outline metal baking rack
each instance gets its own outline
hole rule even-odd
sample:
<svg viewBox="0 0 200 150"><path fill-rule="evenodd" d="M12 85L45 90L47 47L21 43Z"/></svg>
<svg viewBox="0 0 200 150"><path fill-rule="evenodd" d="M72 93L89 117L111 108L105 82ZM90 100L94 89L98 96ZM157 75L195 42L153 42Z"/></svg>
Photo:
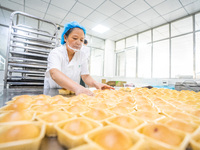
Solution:
<svg viewBox="0 0 200 150"><path fill-rule="evenodd" d="M17 11L11 14L10 19L9 33L8 38L7 53L5 67L4 84L4 88L10 87L23 86L21 87L30 86L44 86L44 75L47 68L47 60L49 52L56 47L58 42L57 35L57 27L55 23L21 12ZM38 23L36 27L29 26L24 23L24 24L20 22L21 17L24 21L26 18L33 20ZM46 28L46 26L50 26L52 28ZM42 28L41 25L47 25Z"/></svg>

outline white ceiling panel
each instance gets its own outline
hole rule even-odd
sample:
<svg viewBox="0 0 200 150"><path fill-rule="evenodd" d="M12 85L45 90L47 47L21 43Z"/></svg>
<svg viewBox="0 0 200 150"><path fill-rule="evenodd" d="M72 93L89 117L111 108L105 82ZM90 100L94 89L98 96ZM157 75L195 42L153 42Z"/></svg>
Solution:
<svg viewBox="0 0 200 150"><path fill-rule="evenodd" d="M167 0L150 0L152 1L148 0L144 0L144 1L153 7L165 1Z"/></svg>
<svg viewBox="0 0 200 150"><path fill-rule="evenodd" d="M120 10L120 7L119 7L113 3L109 1L105 1L101 6L97 8L97 11L107 16L111 16L116 13L116 12Z"/></svg>
<svg viewBox="0 0 200 150"><path fill-rule="evenodd" d="M148 21L156 18L159 17L159 14L152 9L150 9L138 15L137 18L139 18L141 21L146 22Z"/></svg>
<svg viewBox="0 0 200 150"><path fill-rule="evenodd" d="M157 17L157 18L152 19L149 21L145 22L148 26L153 27L157 27L155 26L161 25L165 23L167 23L167 21L161 17Z"/></svg>
<svg viewBox="0 0 200 150"><path fill-rule="evenodd" d="M144 11L145 11L151 7L143 1L141 0L136 0L136 1L132 3L126 7L125 8L126 10L135 16L143 12Z"/></svg>
<svg viewBox="0 0 200 150"><path fill-rule="evenodd" d="M19 11L23 11L24 10L23 5L18 4L14 2L11 2L7 0L3 0L2 2L1 0L1 6L8 8L12 10Z"/></svg>
<svg viewBox="0 0 200 150"><path fill-rule="evenodd" d="M81 24L82 25L85 27L87 27L91 29L95 27L98 23L93 22L87 19L86 19L82 21Z"/></svg>
<svg viewBox="0 0 200 150"><path fill-rule="evenodd" d="M127 20L131 18L133 16L131 15L124 10L123 9L119 11L110 18L112 18L116 20L121 23L122 23Z"/></svg>
<svg viewBox="0 0 200 150"><path fill-rule="evenodd" d="M26 0L25 2L25 6L33 9L36 10L40 11L45 13L47 9L48 5L49 4L40 0Z"/></svg>
<svg viewBox="0 0 200 150"><path fill-rule="evenodd" d="M130 36L136 34L138 32L132 29L129 29L122 32L122 33L126 35L126 36Z"/></svg>
<svg viewBox="0 0 200 150"><path fill-rule="evenodd" d="M109 35L101 34L100 34L97 36L103 39L108 39L109 37Z"/></svg>
<svg viewBox="0 0 200 150"><path fill-rule="evenodd" d="M41 0L41 1L49 3L51 1L49 0Z"/></svg>
<svg viewBox="0 0 200 150"><path fill-rule="evenodd" d="M104 34L110 37L115 35L119 33L117 32L112 29L109 30L104 33Z"/></svg>
<svg viewBox="0 0 200 150"><path fill-rule="evenodd" d="M59 24L63 26L67 23L71 21L70 20L64 19L65 20L61 20L63 21Z"/></svg>
<svg viewBox="0 0 200 150"><path fill-rule="evenodd" d="M37 11L33 9L26 7L25 10L25 12L32 15L37 17L42 18L44 17L44 13L39 11Z"/></svg>
<svg viewBox="0 0 200 150"><path fill-rule="evenodd" d="M75 14L71 13L67 13L69 14L65 17L65 20L71 21L75 21L79 22L83 21L84 18Z"/></svg>
<svg viewBox="0 0 200 150"><path fill-rule="evenodd" d="M180 9L179 9L170 13L166 15L163 15L163 17L166 21L170 22L168 21L172 21L176 19L187 15L187 12L182 8Z"/></svg>
<svg viewBox="0 0 200 150"><path fill-rule="evenodd" d="M133 28L132 29L138 32L140 32L144 31L148 29L150 29L150 27L149 26L145 24L140 24L142 25L139 25Z"/></svg>
<svg viewBox="0 0 200 150"><path fill-rule="evenodd" d="M200 0L196 1L195 2L190 4L186 6L185 5L185 9L187 10L187 12L191 14L196 12L199 11L200 11Z"/></svg>
<svg viewBox="0 0 200 150"><path fill-rule="evenodd" d="M46 14L45 18L44 19L48 20L55 23L60 24L60 22L63 20L61 19L57 17L56 17Z"/></svg>
<svg viewBox="0 0 200 150"><path fill-rule="evenodd" d="M78 0L79 2L93 9L95 9L101 5L102 3L106 1L107 0Z"/></svg>
<svg viewBox="0 0 200 150"><path fill-rule="evenodd" d="M119 24L120 23L115 20L111 18L109 18L107 19L102 22L101 23L101 24L106 26L106 27L110 28Z"/></svg>
<svg viewBox="0 0 200 150"><path fill-rule="evenodd" d="M111 0L111 1L120 7L123 8L131 3L135 1L136 0Z"/></svg>
<svg viewBox="0 0 200 150"><path fill-rule="evenodd" d="M154 7L154 8L160 15L164 15L176 10L181 8L182 7L181 3L177 0L168 0L164 2Z"/></svg>
<svg viewBox="0 0 200 150"><path fill-rule="evenodd" d="M101 22L107 18L108 17L104 15L96 11L92 13L86 18L92 21L97 23Z"/></svg>
<svg viewBox="0 0 200 150"><path fill-rule="evenodd" d="M22 5L24 5L24 0L9 0L12 2Z"/></svg>
<svg viewBox="0 0 200 150"><path fill-rule="evenodd" d="M68 10L69 11L76 2L76 0L58 0L60 1L56 0L51 0L51 4L52 4L65 10Z"/></svg>
<svg viewBox="0 0 200 150"><path fill-rule="evenodd" d="M62 9L52 5L51 4L48 8L47 13L48 14L52 16L53 16L63 19L66 15L68 12L68 11Z"/></svg>
<svg viewBox="0 0 200 150"><path fill-rule="evenodd" d="M113 39L115 41L117 41L127 36L122 33L119 34L115 35L112 37L110 38Z"/></svg>
<svg viewBox="0 0 200 150"><path fill-rule="evenodd" d="M85 18L86 17L94 10L80 3L76 3L74 7L72 8L71 12L72 12Z"/></svg>
<svg viewBox="0 0 200 150"><path fill-rule="evenodd" d="M1 14L1 23L7 25L11 24L10 23L10 18L11 12L4 10L2 10L1 12L0 10Z"/></svg>
<svg viewBox="0 0 200 150"><path fill-rule="evenodd" d="M112 30L119 32L122 32L128 29L128 27L124 26L126 25L120 24L118 25L113 27Z"/></svg>
<svg viewBox="0 0 200 150"><path fill-rule="evenodd" d="M133 28L135 26L142 24L142 22L138 19L136 17L132 17L132 18L124 22L123 24L131 28Z"/></svg>
<svg viewBox="0 0 200 150"><path fill-rule="evenodd" d="M184 6L189 4L193 4L191 3L199 1L200 0L180 0L180 1Z"/></svg>

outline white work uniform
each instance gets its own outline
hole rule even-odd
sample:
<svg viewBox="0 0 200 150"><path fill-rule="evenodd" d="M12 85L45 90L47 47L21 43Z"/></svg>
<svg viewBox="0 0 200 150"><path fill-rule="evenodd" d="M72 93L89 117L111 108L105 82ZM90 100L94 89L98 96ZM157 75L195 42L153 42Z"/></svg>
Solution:
<svg viewBox="0 0 200 150"><path fill-rule="evenodd" d="M51 51L48 57L48 63L47 70L45 74L44 88L62 88L52 79L49 71L53 68L55 68L59 70L63 73L68 77L79 84L80 84L80 76L83 75L89 74L88 67L88 63L86 55L82 51L78 52L75 52L75 53L71 61L69 63L69 59L65 43L64 45L61 46L56 48Z"/></svg>

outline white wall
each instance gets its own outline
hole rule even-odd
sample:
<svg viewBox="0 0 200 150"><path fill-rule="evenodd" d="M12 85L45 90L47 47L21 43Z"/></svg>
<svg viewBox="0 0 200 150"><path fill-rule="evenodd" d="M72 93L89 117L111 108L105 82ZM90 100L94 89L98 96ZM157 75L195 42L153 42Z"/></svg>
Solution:
<svg viewBox="0 0 200 150"><path fill-rule="evenodd" d="M3 78L4 80L4 71L0 71L0 85L1 87L4 83Z"/></svg>
<svg viewBox="0 0 200 150"><path fill-rule="evenodd" d="M109 77L113 77L114 75L114 70L115 66L114 61L115 63L114 58L115 42L111 40L106 40L105 42L105 46L104 61L104 76Z"/></svg>

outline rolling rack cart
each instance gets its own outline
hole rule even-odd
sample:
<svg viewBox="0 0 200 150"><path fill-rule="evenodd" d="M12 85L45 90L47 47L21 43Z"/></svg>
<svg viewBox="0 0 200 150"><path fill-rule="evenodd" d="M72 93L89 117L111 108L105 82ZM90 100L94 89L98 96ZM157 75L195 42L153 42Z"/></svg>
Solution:
<svg viewBox="0 0 200 150"><path fill-rule="evenodd" d="M49 52L56 47L58 42L57 35L57 27L55 23L21 12L17 11L11 14L10 19L9 33L8 38L7 53L5 67L4 84L4 88L18 87L43 86L44 84L44 74L47 68L47 60ZM33 21L37 25L28 26L26 20Z"/></svg>

